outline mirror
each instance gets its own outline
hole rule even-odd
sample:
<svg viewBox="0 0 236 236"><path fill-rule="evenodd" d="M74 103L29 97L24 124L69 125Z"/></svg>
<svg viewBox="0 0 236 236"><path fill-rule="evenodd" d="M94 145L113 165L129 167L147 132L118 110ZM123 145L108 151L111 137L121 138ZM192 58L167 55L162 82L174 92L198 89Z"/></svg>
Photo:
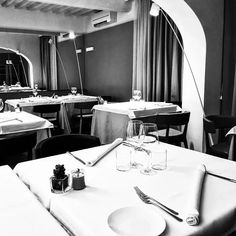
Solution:
<svg viewBox="0 0 236 236"><path fill-rule="evenodd" d="M24 57L17 53L8 49L0 48L0 85L1 87L4 83L12 87L29 87L29 80L28 82L29 74L28 76L29 67L28 63Z"/></svg>

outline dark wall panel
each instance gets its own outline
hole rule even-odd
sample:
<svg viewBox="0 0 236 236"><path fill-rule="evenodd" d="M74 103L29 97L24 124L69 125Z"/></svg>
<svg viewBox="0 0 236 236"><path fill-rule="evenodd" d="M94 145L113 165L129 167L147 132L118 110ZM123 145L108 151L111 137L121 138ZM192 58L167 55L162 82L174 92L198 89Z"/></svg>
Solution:
<svg viewBox="0 0 236 236"><path fill-rule="evenodd" d="M74 44L73 40L67 40L62 42L58 43L58 51L61 57L60 61L58 57L58 88L61 89L68 89L65 76L66 77L67 75L69 86L70 87L75 86L79 89L80 88L79 75L76 57ZM84 80L84 51L82 50L82 53L78 54L79 58L79 64L81 72L82 80ZM83 49L83 36L79 37L77 37L75 41L76 46L76 50L77 49ZM65 73L64 73L62 65L63 62L63 64L65 69Z"/></svg>
<svg viewBox="0 0 236 236"><path fill-rule="evenodd" d="M224 44L223 65L223 105L222 110L223 114L230 115L232 110L233 88L234 90L234 81L236 66L236 13L235 15L236 9L236 1L234 0L225 0L225 19L224 40Z"/></svg>
<svg viewBox="0 0 236 236"><path fill-rule="evenodd" d="M220 93L221 89L222 67L222 57L223 35L224 13L224 0L189 0L185 0L187 4L191 7L199 19L203 27L206 36L207 50L206 61L205 84L205 98L204 105L206 114L219 114L220 110Z"/></svg>
<svg viewBox="0 0 236 236"><path fill-rule="evenodd" d="M117 26L85 35L84 38L85 47L94 47L94 51L86 52L85 57L85 86L91 94L100 95L112 96L115 101L125 101L131 98L132 71L133 37L133 22L129 22Z"/></svg>

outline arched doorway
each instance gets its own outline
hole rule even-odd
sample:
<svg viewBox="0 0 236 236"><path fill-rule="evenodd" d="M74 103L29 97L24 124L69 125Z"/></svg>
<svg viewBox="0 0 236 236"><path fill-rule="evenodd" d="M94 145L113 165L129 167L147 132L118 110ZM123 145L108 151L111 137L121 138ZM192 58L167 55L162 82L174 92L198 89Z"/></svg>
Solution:
<svg viewBox="0 0 236 236"><path fill-rule="evenodd" d="M185 53L187 57L196 81L197 86L200 94L201 99L204 105L205 69L206 51L206 41L204 32L201 24L198 18L191 8L187 4L184 0L152 0L157 4L170 16L177 26L182 36ZM191 113L189 125L188 140L190 144L195 150L202 151L203 147L203 118L204 112L201 106L198 95L191 72L187 61L185 56L184 61L182 100L182 105L183 109L189 110Z"/></svg>

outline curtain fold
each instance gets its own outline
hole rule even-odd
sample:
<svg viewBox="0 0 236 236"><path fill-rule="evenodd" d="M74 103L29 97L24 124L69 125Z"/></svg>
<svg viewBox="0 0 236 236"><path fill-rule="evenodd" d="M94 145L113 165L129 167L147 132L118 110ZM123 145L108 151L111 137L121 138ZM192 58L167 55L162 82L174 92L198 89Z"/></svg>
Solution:
<svg viewBox="0 0 236 236"><path fill-rule="evenodd" d="M48 90L57 89L57 66L56 47L56 40L55 36L41 36L40 39L40 51L41 71L42 76L41 81L41 88L44 89ZM51 40L51 43L49 43L49 40Z"/></svg>
<svg viewBox="0 0 236 236"><path fill-rule="evenodd" d="M151 1L147 0L138 0L138 16L136 21L134 24L134 47L133 70L133 84L132 89L138 89L142 91L143 98L147 101L164 101L171 102L169 101L181 102L181 90L182 68L182 51L178 44L178 43L173 32L161 11L158 17L152 17L149 13L151 5ZM181 40L181 37L178 32L178 30L170 18L168 18L178 35Z"/></svg>

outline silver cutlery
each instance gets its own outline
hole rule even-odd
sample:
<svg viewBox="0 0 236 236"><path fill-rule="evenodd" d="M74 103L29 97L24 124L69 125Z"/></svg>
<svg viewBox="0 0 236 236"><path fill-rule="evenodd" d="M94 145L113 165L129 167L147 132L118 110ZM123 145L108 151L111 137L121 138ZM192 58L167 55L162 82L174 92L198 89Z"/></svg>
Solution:
<svg viewBox="0 0 236 236"><path fill-rule="evenodd" d="M131 143L127 141L123 141L122 144L126 146L134 148L136 151L143 151L147 153L149 155L150 154L150 150L149 150L145 148Z"/></svg>
<svg viewBox="0 0 236 236"><path fill-rule="evenodd" d="M67 151L66 153L73 157L74 158L79 161L83 164L86 165L86 164L83 160L78 157L77 157L73 154L71 152Z"/></svg>
<svg viewBox="0 0 236 236"><path fill-rule="evenodd" d="M170 208L159 202L155 199L149 196L144 193L136 186L134 188L137 194L142 201L147 204L151 204L160 208L169 214L177 220L181 222L184 220L177 216L179 213Z"/></svg>
<svg viewBox="0 0 236 236"><path fill-rule="evenodd" d="M212 176L220 178L231 182L236 183L236 180L234 179L229 178L227 177L212 173L212 172L207 171L207 174L212 175Z"/></svg>

